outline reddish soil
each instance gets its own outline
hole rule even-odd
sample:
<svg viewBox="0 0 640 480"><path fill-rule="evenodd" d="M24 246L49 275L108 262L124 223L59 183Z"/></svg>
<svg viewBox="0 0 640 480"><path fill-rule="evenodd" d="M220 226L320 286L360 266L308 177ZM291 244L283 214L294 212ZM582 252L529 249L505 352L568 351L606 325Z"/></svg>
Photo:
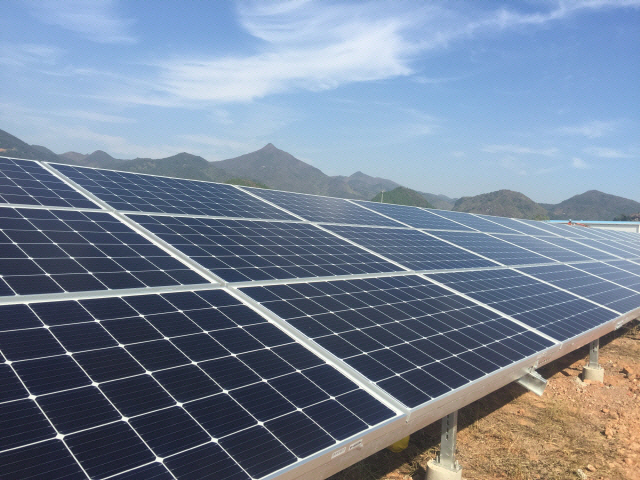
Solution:
<svg viewBox="0 0 640 480"><path fill-rule="evenodd" d="M600 340L600 363L605 369L604 384L581 382L580 375L588 354L587 346L575 351L538 370L549 381L543 396L539 397L516 384L510 384L459 411L458 458L463 467L463 478L469 480L563 480L567 479L640 480L640 324L636 320ZM384 450L333 476L330 480L424 480L426 462L434 457L439 447L440 426L439 421L413 434L408 448L399 454Z"/></svg>

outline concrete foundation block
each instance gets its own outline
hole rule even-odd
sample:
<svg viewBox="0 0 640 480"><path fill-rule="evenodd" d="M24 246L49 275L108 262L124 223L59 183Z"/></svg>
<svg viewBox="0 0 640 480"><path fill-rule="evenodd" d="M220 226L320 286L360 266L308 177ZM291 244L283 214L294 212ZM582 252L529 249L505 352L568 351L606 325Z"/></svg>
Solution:
<svg viewBox="0 0 640 480"><path fill-rule="evenodd" d="M427 462L426 475L425 480L462 480L462 468L458 465L455 471L444 467L439 464L434 459Z"/></svg>
<svg viewBox="0 0 640 480"><path fill-rule="evenodd" d="M604 382L604 369L600 366L593 367L586 364L583 369L583 380L588 380L596 382Z"/></svg>

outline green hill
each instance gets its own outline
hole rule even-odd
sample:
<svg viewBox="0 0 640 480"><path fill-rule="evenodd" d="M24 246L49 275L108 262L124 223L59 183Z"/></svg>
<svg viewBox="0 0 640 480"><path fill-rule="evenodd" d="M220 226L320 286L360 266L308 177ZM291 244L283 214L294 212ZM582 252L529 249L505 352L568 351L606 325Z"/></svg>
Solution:
<svg viewBox="0 0 640 480"><path fill-rule="evenodd" d="M591 190L582 194L574 196L556 205L549 209L549 215L551 219L592 220L611 220L620 215L629 215L640 211L640 203L626 198L608 194L595 190Z"/></svg>
<svg viewBox="0 0 640 480"><path fill-rule="evenodd" d="M378 202L402 205L413 206L428 208L435 208L432 204L427 201L420 193L411 189L404 187L398 187L390 191L378 193L371 201Z"/></svg>
<svg viewBox="0 0 640 480"><path fill-rule="evenodd" d="M501 190L471 197L462 197L455 202L453 210L468 213L476 213L495 216L515 218L542 220L548 218L546 210L535 202L521 193L509 190Z"/></svg>

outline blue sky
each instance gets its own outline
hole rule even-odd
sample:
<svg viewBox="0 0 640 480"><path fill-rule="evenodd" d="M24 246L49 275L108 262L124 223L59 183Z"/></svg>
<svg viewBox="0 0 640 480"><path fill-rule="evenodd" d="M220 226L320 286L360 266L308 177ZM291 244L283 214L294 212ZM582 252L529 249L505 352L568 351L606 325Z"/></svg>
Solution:
<svg viewBox="0 0 640 480"><path fill-rule="evenodd" d="M451 196L475 195L504 188L520 191L536 201L554 203L593 188L640 201L640 0L525 0L520 2L476 1L357 1L215 2L71 0L47 1L4 0L0 26L0 128L30 143L41 144L59 153L71 150L88 153L101 148L117 158L162 157L185 151L217 161L257 150L269 142L332 175L358 172L389 178L414 189Z"/></svg>

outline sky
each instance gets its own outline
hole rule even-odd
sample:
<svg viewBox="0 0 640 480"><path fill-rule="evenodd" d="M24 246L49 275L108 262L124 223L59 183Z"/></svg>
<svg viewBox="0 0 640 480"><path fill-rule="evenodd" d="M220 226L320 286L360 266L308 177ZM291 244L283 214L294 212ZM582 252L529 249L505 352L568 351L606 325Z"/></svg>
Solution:
<svg viewBox="0 0 640 480"><path fill-rule="evenodd" d="M389 179L416 190L455 197L475 195L501 189L518 190L538 202L556 203L592 188L640 201L640 0L407 1L229 1L3 0L0 33L0 128L31 144L44 145L57 153L105 151L117 158L165 157L186 151L213 161L240 156L270 143L331 175L349 175L357 171Z"/></svg>

